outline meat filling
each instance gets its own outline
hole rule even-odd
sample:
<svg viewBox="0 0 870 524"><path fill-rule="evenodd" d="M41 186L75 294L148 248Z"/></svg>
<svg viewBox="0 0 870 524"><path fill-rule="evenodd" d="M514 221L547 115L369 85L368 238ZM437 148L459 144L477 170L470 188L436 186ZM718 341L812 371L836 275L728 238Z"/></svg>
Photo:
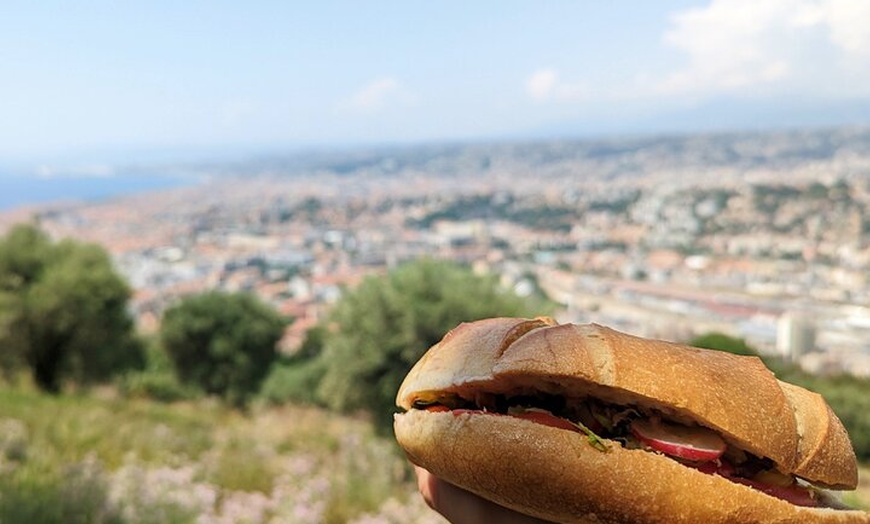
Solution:
<svg viewBox="0 0 870 524"><path fill-rule="evenodd" d="M605 453L613 444L629 449L641 449L661 454L704 473L719 475L733 482L743 484L772 496L800 506L844 508L830 495L797 480L794 476L778 471L769 459L756 456L726 443L720 436L710 429L669 420L667 415L635 406L623 406L611 404L592 398L572 399L550 394L519 395L478 393L469 399L454 393L417 397L411 408L435 411L451 411L455 414L476 413L519 417L547 425L584 434L592 446Z"/></svg>

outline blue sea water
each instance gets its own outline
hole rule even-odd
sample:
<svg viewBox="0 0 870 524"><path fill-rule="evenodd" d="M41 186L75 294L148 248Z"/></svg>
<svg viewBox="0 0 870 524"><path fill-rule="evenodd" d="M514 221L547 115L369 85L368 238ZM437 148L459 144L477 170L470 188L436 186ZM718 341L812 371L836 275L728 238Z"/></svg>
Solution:
<svg viewBox="0 0 870 524"><path fill-rule="evenodd" d="M34 176L10 175L0 174L0 210L7 210L19 207L63 201L96 201L143 192L190 186L197 184L199 179L193 177L141 174L121 175L110 177L71 176L52 178L42 178Z"/></svg>

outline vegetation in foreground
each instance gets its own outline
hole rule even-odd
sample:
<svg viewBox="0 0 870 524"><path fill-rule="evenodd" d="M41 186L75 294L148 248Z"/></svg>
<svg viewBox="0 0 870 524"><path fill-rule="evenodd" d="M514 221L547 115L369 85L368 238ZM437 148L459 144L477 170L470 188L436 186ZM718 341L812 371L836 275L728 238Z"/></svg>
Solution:
<svg viewBox="0 0 870 524"><path fill-rule="evenodd" d="M408 464L389 437L378 434L367 419L333 413L318 407L254 407L246 414L211 400L167 404L146 400L124 400L108 392L83 396L56 396L21 387L0 389L0 521L5 524L32 523L156 524L160 523L443 524L443 520L428 509L417 494ZM862 468L860 489L844 499L849 504L870 510L870 469Z"/></svg>
<svg viewBox="0 0 870 524"><path fill-rule="evenodd" d="M434 524L442 522L416 495L409 467L390 438L377 435L365 419L333 414L318 408L288 406L250 409L247 415L208 399L168 405L145 400L125 400L112 395L58 396L20 387L0 389L0 522L5 524L28 523L140 523L279 523Z"/></svg>

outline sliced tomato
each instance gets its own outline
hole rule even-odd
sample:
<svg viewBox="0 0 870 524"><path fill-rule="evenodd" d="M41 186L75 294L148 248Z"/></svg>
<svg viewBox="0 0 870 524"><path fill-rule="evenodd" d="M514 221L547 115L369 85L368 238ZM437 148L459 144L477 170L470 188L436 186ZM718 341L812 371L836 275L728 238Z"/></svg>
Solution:
<svg viewBox="0 0 870 524"><path fill-rule="evenodd" d="M569 430L579 432L579 428L568 420L556 416L546 411L540 410L527 410L510 413L508 414L514 417L532 421L537 423L556 428Z"/></svg>
<svg viewBox="0 0 870 524"><path fill-rule="evenodd" d="M726 448L724 440L712 430L695 426L687 426L655 420L634 420L630 427L633 435L652 449L671 456L699 462L715 460L722 456Z"/></svg>

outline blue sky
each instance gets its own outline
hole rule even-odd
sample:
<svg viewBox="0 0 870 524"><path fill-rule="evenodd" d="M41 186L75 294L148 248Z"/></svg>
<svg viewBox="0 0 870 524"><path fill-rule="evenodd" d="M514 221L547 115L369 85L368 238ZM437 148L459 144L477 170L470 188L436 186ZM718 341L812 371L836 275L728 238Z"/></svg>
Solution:
<svg viewBox="0 0 870 524"><path fill-rule="evenodd" d="M5 1L0 22L0 159L114 148L243 148L362 144L667 130L686 131L758 125L794 125L807 110L821 123L862 123L870 112L870 2L863 0L545 1L316 1L175 1L106 2Z"/></svg>

